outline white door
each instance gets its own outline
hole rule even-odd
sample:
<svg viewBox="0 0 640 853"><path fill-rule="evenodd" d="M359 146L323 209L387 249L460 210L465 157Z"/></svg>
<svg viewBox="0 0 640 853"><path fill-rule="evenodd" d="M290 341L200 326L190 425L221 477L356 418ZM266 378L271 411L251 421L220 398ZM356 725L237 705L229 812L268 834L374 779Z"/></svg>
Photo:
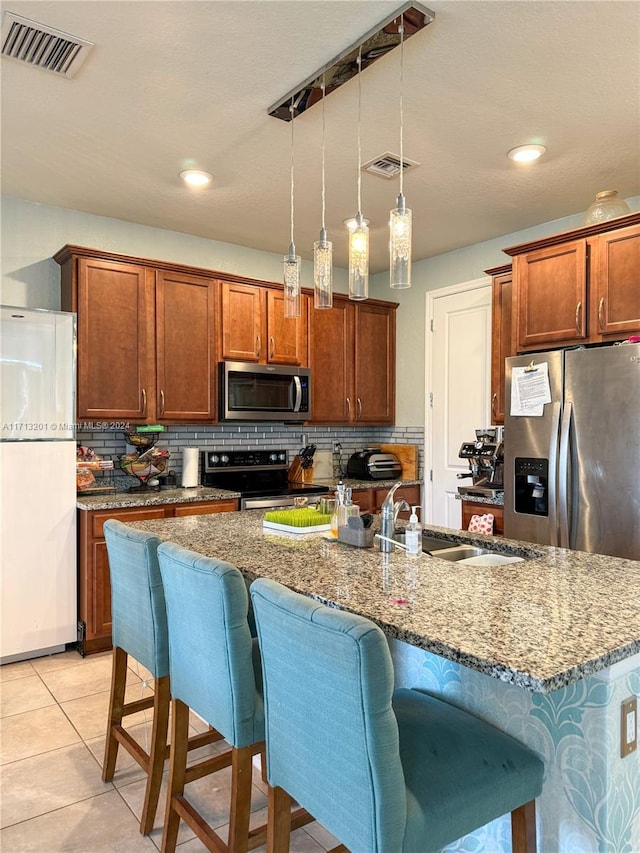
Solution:
<svg viewBox="0 0 640 853"><path fill-rule="evenodd" d="M467 461L459 458L458 454L463 441L475 440L475 430L490 425L491 304L491 284L485 278L427 293L427 325L426 406L425 456L427 470L425 496L425 521L455 529L461 527L461 502L456 498L458 485L470 483L470 479L459 480L457 475L470 471Z"/></svg>

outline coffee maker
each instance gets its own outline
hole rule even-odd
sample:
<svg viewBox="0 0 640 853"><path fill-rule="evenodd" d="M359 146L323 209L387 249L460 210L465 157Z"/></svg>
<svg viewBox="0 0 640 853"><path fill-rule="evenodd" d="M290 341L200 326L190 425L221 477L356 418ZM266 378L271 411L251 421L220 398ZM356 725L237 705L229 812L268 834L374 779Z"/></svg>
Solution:
<svg viewBox="0 0 640 853"><path fill-rule="evenodd" d="M457 474L458 479L472 478L472 486L458 486L458 494L469 498L474 497L495 498L503 493L504 454L503 427L492 427L475 430L476 436L475 441L463 443L459 452L459 457L467 460L470 468L469 472Z"/></svg>

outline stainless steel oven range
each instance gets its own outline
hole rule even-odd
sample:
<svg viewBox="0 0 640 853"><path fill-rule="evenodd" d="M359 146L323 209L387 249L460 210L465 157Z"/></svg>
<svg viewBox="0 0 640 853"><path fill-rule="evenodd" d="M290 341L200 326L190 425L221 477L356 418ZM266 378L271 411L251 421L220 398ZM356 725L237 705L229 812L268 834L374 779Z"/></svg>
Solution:
<svg viewBox="0 0 640 853"><path fill-rule="evenodd" d="M206 486L240 492L241 496L240 505L241 510L270 508L295 505L294 498L299 497L306 497L310 505L319 502L321 496L328 493L329 487L323 486L288 482L288 454L286 450L207 450L201 452L202 485Z"/></svg>

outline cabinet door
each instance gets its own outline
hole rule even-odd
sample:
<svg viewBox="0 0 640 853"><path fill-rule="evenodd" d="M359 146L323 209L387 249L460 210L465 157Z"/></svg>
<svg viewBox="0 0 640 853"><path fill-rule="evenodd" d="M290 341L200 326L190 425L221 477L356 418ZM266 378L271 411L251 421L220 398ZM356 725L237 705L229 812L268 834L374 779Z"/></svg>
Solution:
<svg viewBox="0 0 640 853"><path fill-rule="evenodd" d="M214 308L215 296L215 284L213 280L184 274L159 271L156 287L157 419L188 422L216 420L216 389Z"/></svg>
<svg viewBox="0 0 640 853"><path fill-rule="evenodd" d="M222 359L258 362L266 352L267 342L263 340L263 289L256 286L239 283L223 281L221 285L221 293L222 313L221 317L222 333Z"/></svg>
<svg viewBox="0 0 640 853"><path fill-rule="evenodd" d="M238 501L234 499L220 500L212 502L200 503L179 504L175 506L172 515L177 518L196 515L212 514L216 513L237 511L238 507Z"/></svg>
<svg viewBox="0 0 640 853"><path fill-rule="evenodd" d="M592 285L594 292L593 303L596 315L593 325L594 335L626 337L630 333L640 334L640 296L639 292L640 272L640 226L636 225L599 235L593 241L593 258Z"/></svg>
<svg viewBox="0 0 640 853"><path fill-rule="evenodd" d="M345 299L335 297L332 310L310 310L309 325L309 362L311 370L311 399L312 423L349 423L355 408L352 389L353 375L353 306Z"/></svg>
<svg viewBox="0 0 640 853"><path fill-rule="evenodd" d="M402 486L398 488L394 495L394 503L404 499L410 507L415 506L421 507L421 490L419 485L412 485L410 486ZM382 504L388 493L389 489L385 488L383 489L376 489L375 496L375 502L376 512L380 511ZM408 520L410 514L410 510L403 510L398 514L398 518ZM419 511L418 515L420 519L421 514Z"/></svg>
<svg viewBox="0 0 640 853"><path fill-rule="evenodd" d="M301 316L297 318L284 318L284 295L281 291L266 289L266 343L267 349L265 354L267 363L307 366L307 307L308 297L301 295Z"/></svg>
<svg viewBox="0 0 640 853"><path fill-rule="evenodd" d="M352 502L360 507L361 513L375 513L377 510L375 504L375 498L376 494L374 489L360 489L352 491Z"/></svg>
<svg viewBox="0 0 640 853"><path fill-rule="evenodd" d="M494 276L492 283L492 350L491 373L491 424L504 424L505 402L504 398L505 380L505 358L515 354L512 349L512 272Z"/></svg>
<svg viewBox="0 0 640 853"><path fill-rule="evenodd" d="M355 306L355 356L354 360L355 372L355 398L351 419L358 423L393 424L395 420L395 308L391 306L381 306L362 303Z"/></svg>
<svg viewBox="0 0 640 853"><path fill-rule="evenodd" d="M155 409L155 398L153 337L154 333L153 272L137 265L80 258L78 269L77 415L81 419L124 419L145 420Z"/></svg>
<svg viewBox="0 0 640 853"><path fill-rule="evenodd" d="M517 288L519 333L518 338L519 349L538 348L586 339L587 258L586 240L581 239L517 256L514 260L514 275Z"/></svg>
<svg viewBox="0 0 640 853"><path fill-rule="evenodd" d="M462 516L461 529L467 530L473 514L482 515L489 513L494 514L494 535L503 535L504 531L504 510L503 506L483 503L475 503L471 501L462 500Z"/></svg>

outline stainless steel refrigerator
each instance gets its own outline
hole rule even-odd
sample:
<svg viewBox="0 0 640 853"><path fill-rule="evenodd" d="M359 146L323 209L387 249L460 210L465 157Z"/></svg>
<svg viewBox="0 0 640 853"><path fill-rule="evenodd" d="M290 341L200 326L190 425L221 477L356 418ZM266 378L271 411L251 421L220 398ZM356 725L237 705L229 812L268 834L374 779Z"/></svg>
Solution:
<svg viewBox="0 0 640 853"><path fill-rule="evenodd" d="M640 343L629 343L620 345L538 353L506 359L504 459L505 508L504 513L505 537L640 560ZM548 402L540 402L546 388Z"/></svg>
<svg viewBox="0 0 640 853"><path fill-rule="evenodd" d="M74 420L75 360L75 314L0 306L0 416L1 576L0 662L5 663L62 650L77 637L76 553L76 499Z"/></svg>

